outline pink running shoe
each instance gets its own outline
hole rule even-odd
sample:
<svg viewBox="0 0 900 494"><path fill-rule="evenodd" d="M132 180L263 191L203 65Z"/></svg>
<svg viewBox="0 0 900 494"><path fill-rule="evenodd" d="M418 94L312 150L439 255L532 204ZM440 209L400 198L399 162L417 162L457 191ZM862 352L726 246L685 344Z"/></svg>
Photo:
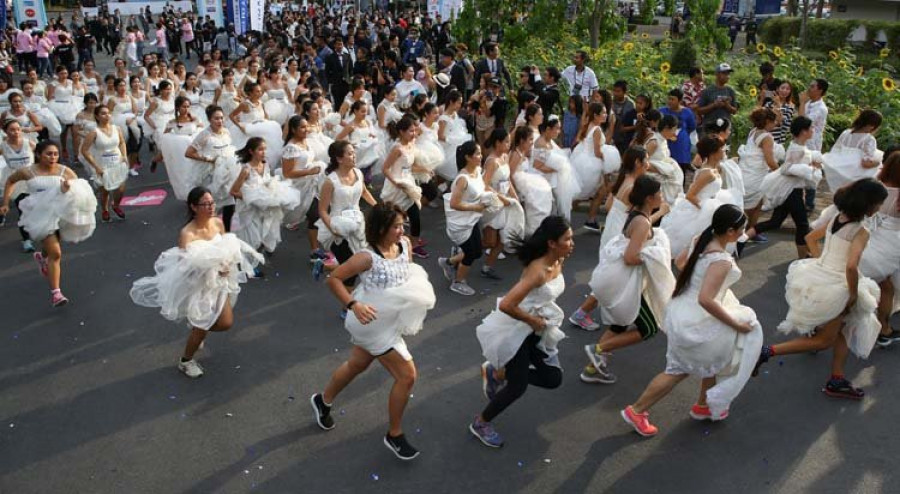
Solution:
<svg viewBox="0 0 900 494"><path fill-rule="evenodd" d="M67 304L69 301L61 292L58 288L55 290L51 291L51 305L54 307L59 307Z"/></svg>
<svg viewBox="0 0 900 494"><path fill-rule="evenodd" d="M718 419L714 419L708 406L701 406L695 403L691 408L689 414L692 419L701 421L706 420L723 420L727 418L729 414L728 410L723 411L720 415Z"/></svg>
<svg viewBox="0 0 900 494"><path fill-rule="evenodd" d="M48 277L48 261L44 257L41 252L36 252L32 255L34 259L38 265L40 273L44 278Z"/></svg>
<svg viewBox="0 0 900 494"><path fill-rule="evenodd" d="M649 412L640 413L636 413L630 405L620 412L621 415L625 422L632 426L636 432L645 437L650 437L655 436L658 432L658 428L652 425L649 421Z"/></svg>

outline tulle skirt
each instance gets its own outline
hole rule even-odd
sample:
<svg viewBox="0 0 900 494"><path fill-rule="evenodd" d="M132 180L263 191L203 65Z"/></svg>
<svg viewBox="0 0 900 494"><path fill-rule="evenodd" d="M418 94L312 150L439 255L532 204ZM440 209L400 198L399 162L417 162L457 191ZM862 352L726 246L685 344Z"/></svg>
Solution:
<svg viewBox="0 0 900 494"><path fill-rule="evenodd" d="M842 315L850 298L845 271L828 269L820 264L820 259L805 259L795 261L789 267L785 292L785 297L789 306L789 311L784 321L777 326L781 332L788 333L792 331L807 335L820 326ZM857 301L848 314L844 315L842 332L850 349L861 358L867 358L874 345L881 328L876 312L876 308L880 295L880 287L871 279L860 275L858 286L858 294Z"/></svg>
<svg viewBox="0 0 900 494"><path fill-rule="evenodd" d="M164 251L154 263L155 276L138 279L130 289L130 295L135 304L146 307L160 308L161 315L171 321L185 320L191 327L208 330L215 324L227 303L234 305L241 289L240 285L253 276L253 268L263 262L263 257L250 246L237 238L234 234L227 233L208 241L193 241L184 249L176 247Z"/></svg>
<svg viewBox="0 0 900 494"><path fill-rule="evenodd" d="M682 195L676 200L671 210L661 221L661 226L668 236L670 241L672 257L676 257L690 246L694 237L698 235L711 225L713 215L720 206L734 203L728 190L720 190L717 196L703 200L699 209Z"/></svg>
<svg viewBox="0 0 900 494"><path fill-rule="evenodd" d="M440 143L443 149L445 158L442 164L435 170L438 175L447 181L452 181L458 173L456 158L456 150L459 145L472 140L472 136L465 130L465 125L455 122L445 128L445 141Z"/></svg>
<svg viewBox="0 0 900 494"><path fill-rule="evenodd" d="M602 248L609 242L618 235L622 233L628 213L626 205L616 198L613 198L612 208L606 215L603 231L601 235L600 246Z"/></svg>
<svg viewBox="0 0 900 494"><path fill-rule="evenodd" d="M438 142L430 139L420 139L416 140L415 159L415 164L433 172L447 160L443 149ZM424 182L430 181L430 175L426 174L420 174L415 177Z"/></svg>
<svg viewBox="0 0 900 494"><path fill-rule="evenodd" d="M96 223L95 214L97 207L97 201L93 189L87 181L82 179L69 180L70 188L64 194L60 187L54 186L43 191L31 194L19 203L22 212L19 223L34 241L39 242L58 231L62 240L73 243L78 243L90 237L94 231Z"/></svg>
<svg viewBox="0 0 900 494"><path fill-rule="evenodd" d="M82 102L74 100L67 101L58 101L52 100L47 103L47 106L50 110L57 118L60 124L65 125L71 125L75 123L78 113L80 113L84 107Z"/></svg>
<svg viewBox="0 0 900 494"><path fill-rule="evenodd" d="M50 137L54 139L58 139L62 132L62 124L56 115L47 107L44 107L33 111L41 125L47 129Z"/></svg>
<svg viewBox="0 0 900 494"><path fill-rule="evenodd" d="M231 194L231 187L240 175L241 167L235 156L222 156L217 158L213 167L212 174L208 176L208 187L218 207L235 204L234 198Z"/></svg>
<svg viewBox="0 0 900 494"><path fill-rule="evenodd" d="M317 228L317 238L322 247L327 250L331 250L332 246L336 244L339 245L346 241L348 242L352 252L355 253L365 248L367 244L365 237L365 224L364 217L361 211L357 209L351 209L340 212L331 214L331 228L335 231L329 230L322 219L317 220L316 224Z"/></svg>
<svg viewBox="0 0 900 494"><path fill-rule="evenodd" d="M195 187L207 183L207 177L212 171L210 164L200 162L185 157L185 152L192 142L193 136L168 133L160 136L159 146L167 172L170 184L176 197L180 201L186 200L189 192Z"/></svg>
<svg viewBox="0 0 900 494"><path fill-rule="evenodd" d="M673 299L667 308L663 326L667 334L666 373L672 375L690 374L703 378L719 376L717 384L707 392L707 401L712 413L713 420L717 420L727 409L749 380L760 353L763 341L763 331L752 308L741 305L731 291L727 290L723 296L721 303L732 317L739 321L749 323L754 329L749 333L739 333L711 315L697 303L697 292L691 291Z"/></svg>
<svg viewBox="0 0 900 494"><path fill-rule="evenodd" d="M862 151L858 149L841 147L840 149L827 153L823 154L823 167L825 178L831 191L834 192L841 187L864 178L874 178L877 174L880 167L868 168L863 168L861 163L863 159ZM883 154L879 150L876 159L880 159Z"/></svg>
<svg viewBox="0 0 900 494"><path fill-rule="evenodd" d="M598 300L603 324L627 326L633 324L637 319L641 305L641 297L644 296L656 320L662 320L666 306L669 302L675 287L675 278L671 270L671 259L669 241L666 232L656 227L653 231L653 238L646 242L640 254L643 264L638 266L625 265L624 254L630 240L621 233L600 249L598 263L593 271L589 284L594 296Z"/></svg>
<svg viewBox="0 0 900 494"><path fill-rule="evenodd" d="M329 163L328 149L330 144L334 142L333 139L320 132L312 132L308 134L307 143L310 149L315 155L315 160L325 163Z"/></svg>
<svg viewBox="0 0 900 494"><path fill-rule="evenodd" d="M862 275L880 283L900 272L900 218L880 216L876 219L875 227L871 229L869 241L863 252L859 268ZM895 287L895 292L900 292L900 287Z"/></svg>
<svg viewBox="0 0 900 494"><path fill-rule="evenodd" d="M411 175L398 178L395 180L404 186L402 188L396 185L392 181L385 180L380 197L386 203L392 203L405 211L415 205L421 205L422 189L415 182L413 177Z"/></svg>
<svg viewBox="0 0 900 494"><path fill-rule="evenodd" d="M307 166L314 167L318 166L320 169L318 174L287 180L291 187L297 190L300 195L301 201L297 207L285 212L284 220L286 224L291 224L299 222L307 213L313 201L317 196L325 177L324 171L325 167L325 163L313 162ZM276 176L282 177L280 168L276 173Z"/></svg>
<svg viewBox="0 0 900 494"><path fill-rule="evenodd" d="M418 265L410 263L408 267L409 271L409 278L404 284L386 289L367 289L364 283L357 286L353 293L353 299L357 301L373 307L377 310L377 318L365 325L359 322L352 310L348 311L344 326L350 334L353 344L362 348L372 355L379 356L394 348L406 360L412 360L402 336L415 336L422 328L428 310L434 307L436 300L433 288L424 269Z"/></svg>
<svg viewBox="0 0 900 494"><path fill-rule="evenodd" d="M580 194L580 188L578 182L568 158L562 150L554 150L549 156L546 163L547 166L555 171L553 179L547 179L553 187L554 196L556 200L556 212L570 221L573 200Z"/></svg>
<svg viewBox="0 0 900 494"><path fill-rule="evenodd" d="M543 220L551 214L554 202L552 187L542 175L522 171L518 171L512 176L516 191L524 206L525 220L525 234L530 235L536 230Z"/></svg>
<svg viewBox="0 0 900 494"><path fill-rule="evenodd" d="M481 346L484 357L496 368L502 368L513 358L527 337L533 333L533 329L527 324L512 317L495 308L482 322L476 329L476 335ZM532 309L528 312L544 318L546 322L546 327L540 334L541 339L537 347L548 356L544 361L549 365L559 367L558 352L558 342L566 337L560 327L563 321L564 313L554 302L543 306Z"/></svg>
<svg viewBox="0 0 900 494"><path fill-rule="evenodd" d="M269 177L256 186L244 185L241 190L242 200L238 202L237 212L240 218L239 229L236 233L240 239L255 247L262 246L269 252L273 252L281 240L281 226L285 212L297 208L302 201L301 194L287 183L275 177Z"/></svg>
<svg viewBox="0 0 900 494"><path fill-rule="evenodd" d="M102 176L97 177L92 167L90 168L91 172L94 176L95 182L108 191L114 191L124 184L128 177L128 166L124 157L117 152L105 154L101 154L91 150L93 158L98 165L103 171Z"/></svg>
<svg viewBox="0 0 900 494"><path fill-rule="evenodd" d="M513 199L507 198L511 203L493 212L485 212L482 221L483 225L499 231L501 243L506 246L510 245L514 239L521 239L525 237L525 212L520 203Z"/></svg>
<svg viewBox="0 0 900 494"><path fill-rule="evenodd" d="M683 187L684 179L684 175L679 164L669 157L668 159L662 160L652 160L651 164L658 172L648 172L647 174L657 179L661 182L664 199L668 204L673 205L679 196L684 193Z"/></svg>
<svg viewBox="0 0 900 494"><path fill-rule="evenodd" d="M573 149L570 161L578 182L580 191L576 200L586 200L592 197L603 182L604 175L617 172L621 165L621 158L618 150L615 146L607 145L602 146L603 159L596 157L593 150L585 140Z"/></svg>
<svg viewBox="0 0 900 494"><path fill-rule="evenodd" d="M239 150L243 148L251 137L259 137L263 138L267 145L266 154L267 163L270 168L276 167L280 162L283 146L283 139L281 126L276 122L272 120L262 120L264 121L246 124L242 124L248 133L243 133L240 129L228 122L228 128L232 137L232 143L235 149Z"/></svg>
<svg viewBox="0 0 900 494"><path fill-rule="evenodd" d="M281 125L282 125L293 115L295 110L293 105L286 99L269 99L263 105L269 119L274 121Z"/></svg>

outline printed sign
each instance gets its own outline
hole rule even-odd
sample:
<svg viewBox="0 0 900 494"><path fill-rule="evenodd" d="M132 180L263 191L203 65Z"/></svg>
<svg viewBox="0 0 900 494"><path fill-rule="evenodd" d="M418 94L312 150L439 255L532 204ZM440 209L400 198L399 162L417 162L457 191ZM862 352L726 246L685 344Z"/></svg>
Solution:
<svg viewBox="0 0 900 494"><path fill-rule="evenodd" d="M128 207L157 206L163 203L167 196L167 191L160 189L155 189L142 192L137 196L127 196L122 199L121 204Z"/></svg>

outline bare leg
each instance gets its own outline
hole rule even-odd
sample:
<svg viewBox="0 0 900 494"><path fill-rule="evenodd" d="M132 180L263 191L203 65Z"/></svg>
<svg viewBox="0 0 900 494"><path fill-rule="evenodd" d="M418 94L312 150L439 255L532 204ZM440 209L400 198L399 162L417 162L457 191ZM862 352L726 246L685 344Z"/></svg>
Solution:
<svg viewBox="0 0 900 494"><path fill-rule="evenodd" d="M307 229L307 237L310 247L311 252L316 250L320 247L317 238L317 229Z"/></svg>
<svg viewBox="0 0 900 494"><path fill-rule="evenodd" d="M101 212L108 212L110 193L105 188L101 188L100 195L100 200Z"/></svg>
<svg viewBox="0 0 900 494"><path fill-rule="evenodd" d="M678 384L687 377L687 374L679 375L672 375L660 373L651 381L638 400L631 406L635 413L643 413L664 397Z"/></svg>
<svg viewBox="0 0 900 494"><path fill-rule="evenodd" d="M591 201L589 208L588 221L595 221L598 213L601 206L605 202L607 193L607 187L605 181L598 189L595 194Z"/></svg>
<svg viewBox="0 0 900 494"><path fill-rule="evenodd" d="M323 393L323 401L327 404L331 404L339 393L358 375L366 370L375 358L370 354L359 347L353 346L350 357L334 371L330 380L326 386Z"/></svg>
<svg viewBox="0 0 900 494"><path fill-rule="evenodd" d="M125 185L123 183L117 190L113 192L112 197L113 203L113 207L118 208L123 198L125 189Z"/></svg>
<svg viewBox="0 0 900 494"><path fill-rule="evenodd" d="M397 351L392 351L378 358L383 366L391 373L395 381L390 392L388 408L389 412L389 436L396 437L403 433L401 424L404 411L408 403L410 394L417 377L417 373L414 362L405 360Z"/></svg>
<svg viewBox="0 0 900 494"><path fill-rule="evenodd" d="M642 341L642 337L639 331L635 329L631 329L621 333L617 333L607 330L601 337L598 343L600 345L604 352L608 352L634 345Z"/></svg>
<svg viewBox="0 0 900 494"><path fill-rule="evenodd" d="M717 379L714 375L713 377L701 379L700 390L699 395L697 401L697 405L703 407L707 407L707 391L711 388L716 385Z"/></svg>
<svg viewBox="0 0 900 494"><path fill-rule="evenodd" d="M754 229L754 237L755 235L755 227L758 221L759 216L761 212L761 206L757 206L751 209L747 209L745 212L748 218L748 229Z"/></svg>
<svg viewBox="0 0 900 494"><path fill-rule="evenodd" d="M842 317L839 317L821 326L815 336L811 337L801 337L782 343L771 346L777 355L785 355L790 354L824 350L832 347L839 336L839 331L842 324Z"/></svg>
<svg viewBox="0 0 900 494"><path fill-rule="evenodd" d="M598 307L599 303L595 296L593 294L589 294L583 303L580 308L583 312L588 313L594 310Z"/></svg>
<svg viewBox="0 0 900 494"><path fill-rule="evenodd" d="M466 281L468 273L471 267L465 265L460 262L457 267L456 281Z"/></svg>
<svg viewBox="0 0 900 494"><path fill-rule="evenodd" d="M187 360L191 360L209 332L219 332L226 331L232 327L233 323L233 310L230 302L226 302L225 306L213 326L206 330L193 327L186 343L183 358Z"/></svg>
<svg viewBox="0 0 900 494"><path fill-rule="evenodd" d="M58 238L53 233L43 240L42 245L43 255L47 263L48 273L47 277L50 289L55 290L60 289L61 267L61 247Z"/></svg>
<svg viewBox="0 0 900 494"><path fill-rule="evenodd" d="M881 322L881 334L887 336L891 334L892 329L890 325L890 319L893 308L894 290L894 286L890 278L889 278L879 284L881 291L881 295L877 310L878 317Z"/></svg>
<svg viewBox="0 0 900 494"><path fill-rule="evenodd" d="M844 376L844 367L849 353L849 349L847 344L846 339L843 335L838 334L833 348L833 352L831 372L833 376Z"/></svg>

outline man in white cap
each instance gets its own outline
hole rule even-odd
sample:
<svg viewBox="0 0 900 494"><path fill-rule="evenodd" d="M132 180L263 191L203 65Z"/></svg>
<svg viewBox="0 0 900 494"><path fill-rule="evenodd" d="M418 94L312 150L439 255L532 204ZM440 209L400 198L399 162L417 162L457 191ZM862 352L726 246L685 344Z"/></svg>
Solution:
<svg viewBox="0 0 900 494"><path fill-rule="evenodd" d="M697 104L698 108L697 110L704 123L713 122L719 119L727 120L731 124L732 116L737 113L739 106L736 94L733 88L728 85L732 69L728 63L720 63L716 69L716 75L715 84L704 89Z"/></svg>

